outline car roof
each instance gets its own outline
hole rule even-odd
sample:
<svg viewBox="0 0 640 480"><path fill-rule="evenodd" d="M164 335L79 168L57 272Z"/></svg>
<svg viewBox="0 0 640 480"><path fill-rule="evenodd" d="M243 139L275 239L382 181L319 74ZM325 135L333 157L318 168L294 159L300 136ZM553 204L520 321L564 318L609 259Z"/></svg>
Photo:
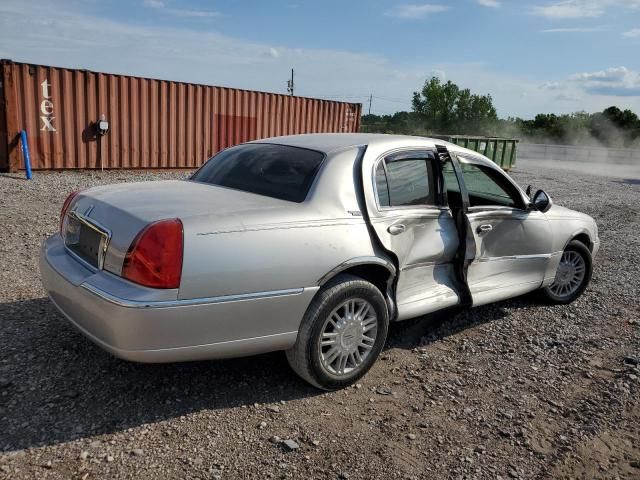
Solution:
<svg viewBox="0 0 640 480"><path fill-rule="evenodd" d="M315 150L327 154L351 148L356 148L362 146L383 146L388 145L389 149L397 148L402 146L433 149L436 145L442 145L455 152L462 154L468 159L476 163L484 164L493 167L497 166L487 158L476 152L442 140L425 137L402 135L362 133L320 133L318 134L306 134L275 137L258 140L249 143L267 143L291 146Z"/></svg>

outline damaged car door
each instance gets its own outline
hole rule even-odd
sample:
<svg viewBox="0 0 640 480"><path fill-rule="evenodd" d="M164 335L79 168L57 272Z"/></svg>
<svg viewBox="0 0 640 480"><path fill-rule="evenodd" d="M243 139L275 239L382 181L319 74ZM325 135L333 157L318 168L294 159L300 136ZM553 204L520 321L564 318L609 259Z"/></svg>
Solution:
<svg viewBox="0 0 640 480"><path fill-rule="evenodd" d="M459 303L459 293L456 285L453 261L458 247L458 234L451 212L443 202L443 184L440 161L436 153L428 150L407 150L387 154L378 159L373 168L375 204L368 207L371 224L384 248L396 256L399 270L396 291L398 320L424 314Z"/></svg>
<svg viewBox="0 0 640 480"><path fill-rule="evenodd" d="M463 209L466 220L467 240L465 275L472 302L476 306L520 295L541 287L547 266L552 255L552 232L546 216L530 204L517 186L500 169L491 167L480 161L475 161L473 155L449 153L450 159L444 164L443 169L449 203ZM462 178L458 178L453 163L457 161Z"/></svg>

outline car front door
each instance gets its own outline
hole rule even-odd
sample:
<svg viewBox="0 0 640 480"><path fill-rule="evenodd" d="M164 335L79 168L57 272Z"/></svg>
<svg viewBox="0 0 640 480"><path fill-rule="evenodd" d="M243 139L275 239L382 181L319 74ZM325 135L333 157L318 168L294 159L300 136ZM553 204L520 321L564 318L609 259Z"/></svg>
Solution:
<svg viewBox="0 0 640 480"><path fill-rule="evenodd" d="M440 162L435 152L426 150L407 150L385 154L375 162L373 169L373 181L375 205L370 206L369 213L371 224L384 248L397 256L399 270L396 288L396 300L399 319L417 316L459 303L459 295L455 280L453 260L458 247L458 233L451 213L443 202L443 183Z"/></svg>
<svg viewBox="0 0 640 480"><path fill-rule="evenodd" d="M541 286L547 266L552 255L552 232L548 221L542 213L530 207L520 191L502 171L469 154L452 155L453 161L457 161L464 181L464 195L468 195L468 206L466 210L467 246L466 280L474 305L480 305L516 296L536 289ZM444 167L443 172L450 197L460 196L460 185L457 180L452 163L448 162Z"/></svg>

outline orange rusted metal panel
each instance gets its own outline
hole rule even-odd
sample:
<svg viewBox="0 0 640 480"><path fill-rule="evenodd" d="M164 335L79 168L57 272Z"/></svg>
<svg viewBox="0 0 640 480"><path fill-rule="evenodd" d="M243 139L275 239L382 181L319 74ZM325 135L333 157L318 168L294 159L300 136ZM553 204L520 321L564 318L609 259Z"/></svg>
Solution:
<svg viewBox="0 0 640 480"><path fill-rule="evenodd" d="M33 169L196 168L212 155L229 146L246 141L279 135L328 132L358 132L362 104L348 103L245 90L20 63L2 59L0 93L0 169L14 171L24 167L17 139L20 130L27 130ZM102 114L109 123L109 132L102 137L97 132L96 123Z"/></svg>

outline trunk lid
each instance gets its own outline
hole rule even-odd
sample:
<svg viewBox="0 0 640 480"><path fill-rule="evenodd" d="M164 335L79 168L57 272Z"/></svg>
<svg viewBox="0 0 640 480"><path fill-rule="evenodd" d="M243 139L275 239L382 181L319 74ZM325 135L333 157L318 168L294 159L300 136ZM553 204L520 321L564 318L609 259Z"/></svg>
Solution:
<svg viewBox="0 0 640 480"><path fill-rule="evenodd" d="M127 183L95 187L80 193L75 203L80 209L89 204L94 206L90 216L100 221L110 219L112 214L116 213L131 217L146 223L168 218L186 218L202 215L228 216L232 214L236 216L244 213L283 207L292 204L281 200L217 186L181 180Z"/></svg>
<svg viewBox="0 0 640 480"><path fill-rule="evenodd" d="M263 224L290 216L291 209L299 206L299 204L218 186L183 180L172 180L119 184L95 187L81 192L73 201L68 214L77 215L111 233L103 263L103 269L119 275L127 250L138 233L147 225L158 220L178 218L186 224L195 217L207 217L206 222L190 222L194 224L209 225L217 231L236 231L245 229L248 225Z"/></svg>

